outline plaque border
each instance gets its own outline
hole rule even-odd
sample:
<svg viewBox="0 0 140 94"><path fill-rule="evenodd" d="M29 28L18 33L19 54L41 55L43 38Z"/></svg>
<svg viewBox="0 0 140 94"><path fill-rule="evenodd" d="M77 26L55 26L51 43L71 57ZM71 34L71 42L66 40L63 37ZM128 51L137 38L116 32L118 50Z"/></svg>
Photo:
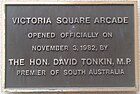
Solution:
<svg viewBox="0 0 140 94"><path fill-rule="evenodd" d="M138 75L139 71L138 64L138 16L137 1L96 1L78 2L20 2L16 1L18 2L2 2L2 34L2 91L7 92L68 92L100 92L107 91L111 92L118 91L138 91L139 83ZM17 5L21 4L24 5L33 4L31 5L41 4L48 5L52 4L65 5L70 5L68 4L76 5L80 4L80 5L84 4L86 5L91 4L89 5L99 4L103 4L107 5L109 4L113 5L122 4L133 4L134 6L134 37L134 41L135 63L135 86L133 87L51 87L43 88L45 87L35 88L5 88L5 71L5 8L6 4L10 4Z"/></svg>

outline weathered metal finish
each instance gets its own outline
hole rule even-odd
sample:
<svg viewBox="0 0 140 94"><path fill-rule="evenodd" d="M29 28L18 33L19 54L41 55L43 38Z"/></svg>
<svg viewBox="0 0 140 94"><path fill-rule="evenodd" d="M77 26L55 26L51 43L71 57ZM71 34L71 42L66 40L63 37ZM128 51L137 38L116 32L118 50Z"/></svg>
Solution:
<svg viewBox="0 0 140 94"><path fill-rule="evenodd" d="M11 91L15 89L21 91L21 89L28 91L37 91L36 88L41 88L40 91L53 91L51 92L59 91L63 92L68 91L102 91L100 90L109 91L131 91L137 89L137 52L137 25L135 13L135 6L136 6L134 2L120 2L113 3L89 3L51 4L18 4L6 4L5 7L5 62L5 89ZM123 23L109 24L111 23L94 23L96 17L117 17L128 17L127 21ZM110 69L121 69L121 68L125 70L125 74L121 73L119 75L115 74L107 74L89 75L89 70L92 69ZM35 18L40 19L37 17L41 17L44 19L41 21L46 21L45 16L46 18L50 17L52 22L47 24L45 24L38 20L38 21L37 24L33 24L30 19L30 22L22 23L18 24L15 20L11 19L14 17L20 17L18 18L27 17ZM90 66L82 62L81 58L100 59L112 59L113 64L96 65L94 64ZM34 45L42 46L49 45L62 45L65 50L63 51L36 51L32 50ZM17 70L45 70L46 74L39 76L36 75L32 76L27 76L17 75ZM65 24L66 23L58 24L56 21L58 17L64 18L67 17L73 18L78 18L83 17L81 23ZM47 39L29 38L32 33L44 33L44 32L48 33L53 32L56 36L53 38L47 37ZM54 65L54 59L64 59L77 60L78 63L75 65ZM29 65L31 59L48 59L49 65L45 65L37 66ZM87 38L69 37L62 38L62 31L64 34L74 32L80 32L81 36L84 36L83 33L86 33L88 37ZM10 65L8 60L13 58L14 59L25 59L25 65L23 66L19 65L19 66ZM77 69L85 71L85 73L79 75L65 76L64 70L77 70ZM121 65L116 64L116 58L121 58L125 59L130 58L131 60L131 64L127 64ZM103 38L103 32L113 32L113 38ZM108 45L108 50L104 51L99 50L99 45ZM58 70L61 72L55 76L50 75L50 70ZM87 51L83 51L83 46L92 45L92 50ZM90 23L86 22L86 17L90 17ZM94 44L98 48L94 50ZM78 51L73 48L75 48L74 44L78 49ZM89 38L91 34L92 38ZM68 50L66 49L68 45Z"/></svg>

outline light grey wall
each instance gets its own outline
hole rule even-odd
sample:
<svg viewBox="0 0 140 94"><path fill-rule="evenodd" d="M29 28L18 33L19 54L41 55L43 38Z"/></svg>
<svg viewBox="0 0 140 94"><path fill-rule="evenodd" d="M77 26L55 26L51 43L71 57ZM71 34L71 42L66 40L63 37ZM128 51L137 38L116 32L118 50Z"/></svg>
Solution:
<svg viewBox="0 0 140 94"><path fill-rule="evenodd" d="M2 56L1 58L2 48L1 50L2 46L1 47L2 43L2 39L1 41L2 37L2 34L1 36L2 32L2 25L1 27L2 19L2 12L1 14L2 8L2 2L8 1L12 2L14 1L18 2L16 1L27 2L28 1L33 2L31 1L38 2L51 2L49 1L54 2L70 1L68 2L72 1L135 1L133 0L0 0L0 83L1 83L2 83L1 81L2 75L1 77L2 73L2 69L1 71L2 67L1 69L2 65ZM101 92L103 93L99 92L97 93L95 92L93 93L85 93L88 94L140 94L140 92ZM138 34L139 38L139 41L140 39L140 0L136 0L138 1L138 18L139 26L138 24L139 36ZM47 93L10 93L2 92L1 90L0 88L0 90L0 94L49 94ZM139 42L139 63L140 61L140 41ZM84 94L82 93L75 93L78 94ZM0 84L0 87L1 89L1 85L2 84ZM67 93L70 94L74 94L72 93ZM139 70L139 74L140 76L140 72ZM59 93L58 93L56 94L61 94ZM64 92L63 94L65 94ZM140 67L140 64L139 65ZM140 77L139 78L140 80Z"/></svg>

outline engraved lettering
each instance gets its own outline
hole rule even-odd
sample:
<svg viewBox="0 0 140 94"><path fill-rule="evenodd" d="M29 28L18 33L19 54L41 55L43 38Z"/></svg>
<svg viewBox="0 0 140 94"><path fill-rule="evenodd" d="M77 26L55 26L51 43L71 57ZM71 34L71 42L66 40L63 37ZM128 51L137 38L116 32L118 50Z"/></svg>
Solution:
<svg viewBox="0 0 140 94"><path fill-rule="evenodd" d="M32 51L40 52L43 51L44 53L44 51L48 52L53 51L59 52L68 51L69 49L68 45L43 45L45 46L41 45L33 45L32 47Z"/></svg>
<svg viewBox="0 0 140 94"><path fill-rule="evenodd" d="M63 39L67 39L71 38L78 39L84 38L91 39L97 38L99 35L99 33L97 32L62 32L60 35L61 38Z"/></svg>
<svg viewBox="0 0 140 94"><path fill-rule="evenodd" d="M17 76L45 76L46 74L46 70L17 70Z"/></svg>
<svg viewBox="0 0 140 94"><path fill-rule="evenodd" d="M26 24L31 25L29 24L38 25L45 25L53 23L52 22L50 17L46 18L48 17L12 17L12 21L16 26L16 24L19 25L24 25Z"/></svg>
<svg viewBox="0 0 140 94"><path fill-rule="evenodd" d="M128 24L128 17L95 17L94 20L94 24Z"/></svg>
<svg viewBox="0 0 140 94"><path fill-rule="evenodd" d="M113 58L81 58L82 64L83 66L87 66L85 65L90 66L110 66L108 65L113 66L114 64L114 63L112 59Z"/></svg>
<svg viewBox="0 0 140 94"><path fill-rule="evenodd" d="M86 75L86 70L84 69L70 70L72 69L69 70L65 69L63 73L65 76L79 76Z"/></svg>
<svg viewBox="0 0 140 94"><path fill-rule="evenodd" d="M30 61L30 66L46 66L50 65L50 62L49 64L48 59L32 59L28 60Z"/></svg>
<svg viewBox="0 0 140 94"><path fill-rule="evenodd" d="M56 23L60 25L63 24L65 25L70 24L70 25L75 24L90 24L90 17L57 17Z"/></svg>
<svg viewBox="0 0 140 94"><path fill-rule="evenodd" d="M125 74L124 69L90 69L89 71L89 75L124 75Z"/></svg>
<svg viewBox="0 0 140 94"><path fill-rule="evenodd" d="M70 59L54 59L53 64L55 66L76 66L78 63L78 61L74 58Z"/></svg>
<svg viewBox="0 0 140 94"><path fill-rule="evenodd" d="M17 66L24 66L24 61L26 60L22 59L9 59L9 62L12 67L12 65Z"/></svg>
<svg viewBox="0 0 140 94"><path fill-rule="evenodd" d="M131 64L132 60L129 58L117 58L117 64L120 65L126 65Z"/></svg>
<svg viewBox="0 0 140 94"><path fill-rule="evenodd" d="M28 38L31 39L54 39L56 36L57 35L53 32L41 33L37 32L39 33L28 33Z"/></svg>

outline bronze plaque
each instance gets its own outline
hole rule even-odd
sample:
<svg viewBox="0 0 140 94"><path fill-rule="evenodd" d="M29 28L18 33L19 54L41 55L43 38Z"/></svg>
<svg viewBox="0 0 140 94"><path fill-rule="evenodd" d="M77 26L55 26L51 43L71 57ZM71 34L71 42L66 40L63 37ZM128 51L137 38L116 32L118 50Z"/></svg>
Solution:
<svg viewBox="0 0 140 94"><path fill-rule="evenodd" d="M4 4L5 19L4 36L4 64L5 69L4 76L4 89L8 91L45 91L52 92L59 91L64 92L69 91L74 92L79 91L132 91L137 90L138 65L137 54L137 37L136 6L135 2L104 2L96 3L90 2L88 3L72 3L42 4Z"/></svg>

